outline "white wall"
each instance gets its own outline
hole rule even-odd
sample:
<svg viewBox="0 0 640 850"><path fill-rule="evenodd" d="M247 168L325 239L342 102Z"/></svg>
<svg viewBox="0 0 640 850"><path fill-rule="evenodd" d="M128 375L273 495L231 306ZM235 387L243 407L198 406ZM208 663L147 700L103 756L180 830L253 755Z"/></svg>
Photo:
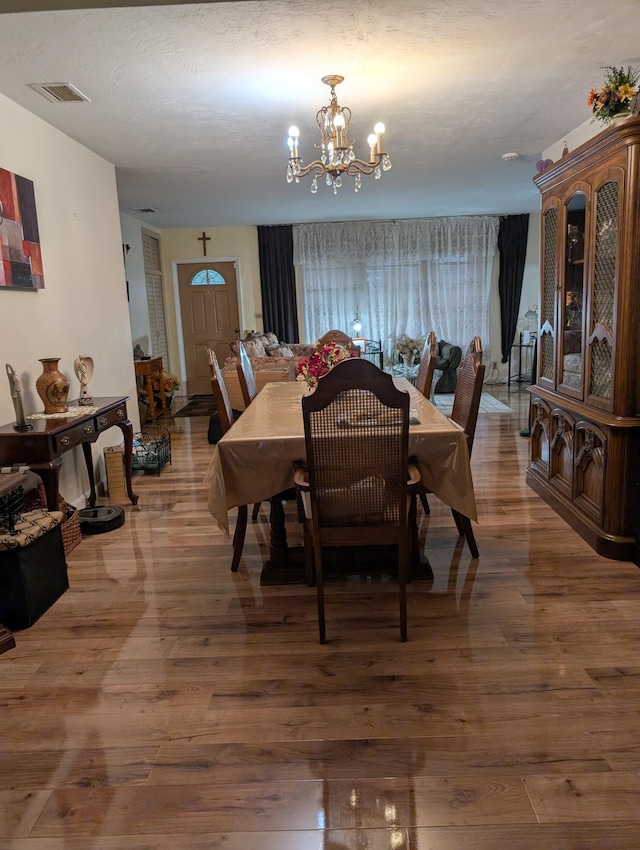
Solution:
<svg viewBox="0 0 640 850"><path fill-rule="evenodd" d="M582 144L603 131L604 127L601 123L596 122L589 119L544 150L542 154L542 159L550 159L555 162L561 158L565 143L570 153Z"/></svg>
<svg viewBox="0 0 640 850"><path fill-rule="evenodd" d="M94 358L95 372L90 387L93 396L132 396L128 412L136 428L139 423L136 396L114 167L113 166L0 94L0 166L33 181L41 244L45 289L35 292L0 290L0 422L5 423L16 419L3 364L11 363L21 377L25 413L41 411L43 406L34 388L42 368L38 358L60 356L60 368L70 378L72 399L77 397L79 385L73 371L73 360L82 353ZM59 487L66 500L82 507L89 487L81 449L65 453ZM120 442L119 429L109 429L94 446L94 461L98 462L98 477L102 477L102 447Z"/></svg>

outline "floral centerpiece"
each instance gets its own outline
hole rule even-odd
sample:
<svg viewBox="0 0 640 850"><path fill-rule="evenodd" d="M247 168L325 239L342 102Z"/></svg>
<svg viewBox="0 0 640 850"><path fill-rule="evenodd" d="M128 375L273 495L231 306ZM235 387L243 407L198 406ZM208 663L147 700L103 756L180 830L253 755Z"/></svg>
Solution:
<svg viewBox="0 0 640 850"><path fill-rule="evenodd" d="M325 375L338 363L351 357L357 357L358 351L351 351L346 348L335 343L330 342L317 349L307 358L300 361L297 368L297 380L306 382L309 387L315 387L321 377Z"/></svg>
<svg viewBox="0 0 640 850"><path fill-rule="evenodd" d="M606 124L610 123L618 116L629 114L631 101L638 92L638 82L640 75L639 70L628 65L627 68L621 67L603 66L606 73L605 81L599 92L595 89L591 89L587 103L592 108L594 119Z"/></svg>
<svg viewBox="0 0 640 850"><path fill-rule="evenodd" d="M425 343L425 338L410 338L407 334L403 334L393 338L393 351L397 353L407 365L412 365L416 357L421 354Z"/></svg>

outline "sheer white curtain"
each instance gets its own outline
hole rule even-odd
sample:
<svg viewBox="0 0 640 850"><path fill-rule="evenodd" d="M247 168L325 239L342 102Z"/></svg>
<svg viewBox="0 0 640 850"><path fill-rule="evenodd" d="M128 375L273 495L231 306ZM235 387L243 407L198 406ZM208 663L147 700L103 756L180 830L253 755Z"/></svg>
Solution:
<svg viewBox="0 0 640 850"><path fill-rule="evenodd" d="M441 338L465 348L475 334L489 340L489 299L493 262L497 249L499 216L475 216L376 222L353 222L294 225L294 258L300 290L305 339L312 342L332 327L353 335L353 322L357 316L362 325L361 336L381 340L389 353L392 337L405 333L412 337L425 336L432 329Z"/></svg>

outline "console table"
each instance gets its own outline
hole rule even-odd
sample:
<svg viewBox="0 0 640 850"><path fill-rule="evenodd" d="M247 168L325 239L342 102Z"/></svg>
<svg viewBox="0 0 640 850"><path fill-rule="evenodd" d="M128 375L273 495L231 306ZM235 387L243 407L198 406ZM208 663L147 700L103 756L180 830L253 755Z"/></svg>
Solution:
<svg viewBox="0 0 640 850"><path fill-rule="evenodd" d="M94 398L95 412L69 417L27 420L34 426L30 431L17 431L13 429L14 422L0 427L0 465L25 464L40 475L43 481L49 510L58 510L58 492L59 470L63 460L62 455L77 446L82 446L90 484L90 495L88 501L91 506L95 505L96 495L91 446L102 432L113 426L120 428L124 438L124 457L127 494L132 504L137 504L138 496L132 492L131 475L133 428L127 414L127 397Z"/></svg>
<svg viewBox="0 0 640 850"><path fill-rule="evenodd" d="M148 415L149 419L154 419L161 415L165 411L167 407L164 387L162 379L163 367L163 358L160 356L142 360L134 360L134 368L136 377L143 376L145 380L145 386L147 394L149 410ZM156 410L155 401L152 384L152 377L157 376L158 381L161 410Z"/></svg>

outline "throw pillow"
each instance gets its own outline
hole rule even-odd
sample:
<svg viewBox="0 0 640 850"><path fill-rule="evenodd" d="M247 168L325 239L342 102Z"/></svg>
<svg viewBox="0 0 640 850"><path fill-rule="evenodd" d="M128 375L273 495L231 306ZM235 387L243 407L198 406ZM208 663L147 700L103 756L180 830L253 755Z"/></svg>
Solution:
<svg viewBox="0 0 640 850"><path fill-rule="evenodd" d="M268 344L279 344L279 341L275 333L269 332L267 332L263 335L266 337Z"/></svg>
<svg viewBox="0 0 640 850"><path fill-rule="evenodd" d="M249 357L260 357L267 356L263 342L257 338L244 341L244 347Z"/></svg>
<svg viewBox="0 0 640 850"><path fill-rule="evenodd" d="M293 358L293 353L288 346L279 343L267 345L266 350L267 354L272 357L276 357Z"/></svg>

